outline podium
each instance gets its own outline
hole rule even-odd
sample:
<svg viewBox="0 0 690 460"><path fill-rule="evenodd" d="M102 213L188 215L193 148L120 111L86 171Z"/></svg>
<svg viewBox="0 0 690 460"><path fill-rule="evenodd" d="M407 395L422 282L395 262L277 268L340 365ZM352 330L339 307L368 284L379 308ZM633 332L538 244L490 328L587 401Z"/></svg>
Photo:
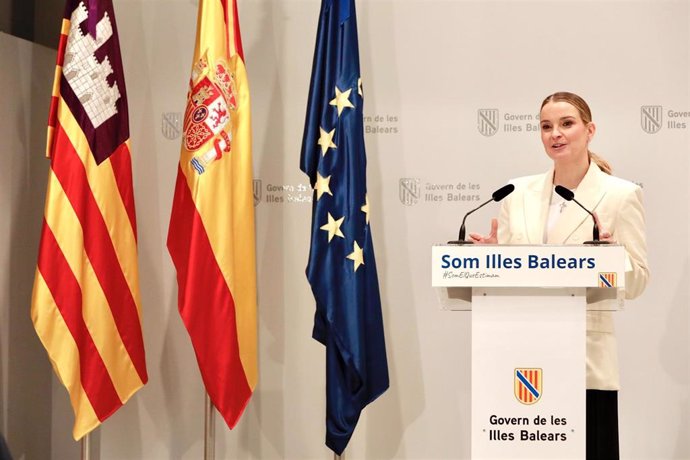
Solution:
<svg viewBox="0 0 690 460"><path fill-rule="evenodd" d="M442 309L471 311L472 321L472 383L471 450L473 459L585 459L586 380L585 375L587 310L614 310L622 308L625 288L625 249L620 245L588 246L466 245L462 246L438 245L432 248L432 284L438 292Z"/></svg>

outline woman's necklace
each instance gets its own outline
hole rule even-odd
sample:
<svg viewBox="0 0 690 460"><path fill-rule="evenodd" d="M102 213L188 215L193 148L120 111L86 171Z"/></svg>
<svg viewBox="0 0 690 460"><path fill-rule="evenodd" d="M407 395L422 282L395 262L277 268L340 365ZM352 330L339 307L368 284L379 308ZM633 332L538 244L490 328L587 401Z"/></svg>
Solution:
<svg viewBox="0 0 690 460"><path fill-rule="evenodd" d="M558 214L562 214L569 203L562 197L554 191L552 193L551 202L552 206L557 207L557 210ZM554 211L556 211L555 208Z"/></svg>

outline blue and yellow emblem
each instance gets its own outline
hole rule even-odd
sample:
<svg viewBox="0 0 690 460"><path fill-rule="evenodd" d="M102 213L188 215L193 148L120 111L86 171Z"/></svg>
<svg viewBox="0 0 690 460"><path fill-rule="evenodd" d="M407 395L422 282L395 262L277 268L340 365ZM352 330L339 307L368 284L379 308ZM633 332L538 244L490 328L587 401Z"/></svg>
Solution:
<svg viewBox="0 0 690 460"><path fill-rule="evenodd" d="M541 397L543 389L543 372L541 368L516 368L514 374L514 393L519 402L526 405L530 405L536 403Z"/></svg>

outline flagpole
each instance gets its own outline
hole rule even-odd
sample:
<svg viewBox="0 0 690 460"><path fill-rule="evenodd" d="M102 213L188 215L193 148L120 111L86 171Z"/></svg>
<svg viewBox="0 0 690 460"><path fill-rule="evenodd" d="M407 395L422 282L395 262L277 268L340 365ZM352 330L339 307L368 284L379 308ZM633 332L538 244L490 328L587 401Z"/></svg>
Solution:
<svg viewBox="0 0 690 460"><path fill-rule="evenodd" d="M82 437L81 446L81 460L90 460L90 433L88 433Z"/></svg>
<svg viewBox="0 0 690 460"><path fill-rule="evenodd" d="M343 452L341 455L337 455L334 451L334 460L345 460L344 451Z"/></svg>
<svg viewBox="0 0 690 460"><path fill-rule="evenodd" d="M204 450L204 460L214 460L215 456L215 435L214 412L214 407L207 392L205 392L205 415Z"/></svg>

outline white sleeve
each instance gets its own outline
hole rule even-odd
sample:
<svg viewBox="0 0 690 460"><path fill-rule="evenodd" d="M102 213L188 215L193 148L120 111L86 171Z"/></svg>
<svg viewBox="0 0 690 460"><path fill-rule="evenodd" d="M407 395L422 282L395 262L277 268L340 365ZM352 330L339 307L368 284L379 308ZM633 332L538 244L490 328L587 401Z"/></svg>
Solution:
<svg viewBox="0 0 690 460"><path fill-rule="evenodd" d="M642 203L642 191L640 187L636 187L633 191L625 196L616 220L616 224L612 234L613 239L624 246L626 250L626 299L632 299L639 296L644 290L648 282L649 272L647 258L646 231L644 209Z"/></svg>

